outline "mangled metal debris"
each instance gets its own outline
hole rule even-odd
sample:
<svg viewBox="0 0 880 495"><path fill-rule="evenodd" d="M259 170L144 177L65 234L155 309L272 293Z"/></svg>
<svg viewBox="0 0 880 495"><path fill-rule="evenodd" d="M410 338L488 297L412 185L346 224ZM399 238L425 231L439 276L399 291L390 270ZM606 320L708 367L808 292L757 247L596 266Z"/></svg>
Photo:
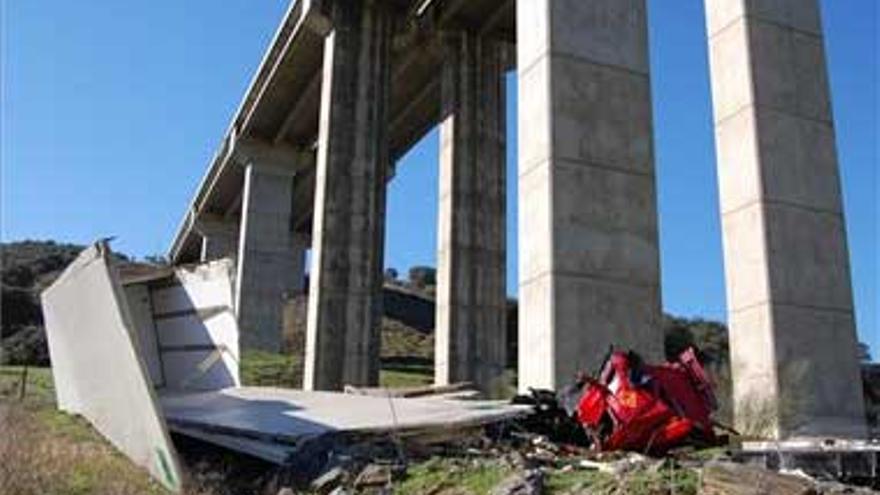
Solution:
<svg viewBox="0 0 880 495"><path fill-rule="evenodd" d="M180 491L181 467L168 431L174 432L279 464L314 455L316 444L333 446L339 437L393 436L399 439L437 436L523 415L524 408L498 402L456 400L443 395L424 398L377 396L375 389L364 395L239 386L239 337L233 304L232 264L229 260L122 276L107 243L98 243L85 251L43 295L43 304L60 409L84 416L102 435L171 490Z"/></svg>
<svg viewBox="0 0 880 495"><path fill-rule="evenodd" d="M610 352L596 377L581 374L573 385L558 394L551 391L533 390L531 397L522 397L514 402L534 404L536 414L527 420L534 430L551 436L558 441L590 445L596 450L624 450L660 454L674 447L685 444L698 445L713 445L717 440L711 415L717 406L712 386L693 349L687 349L676 361L655 365L645 364L635 352Z"/></svg>

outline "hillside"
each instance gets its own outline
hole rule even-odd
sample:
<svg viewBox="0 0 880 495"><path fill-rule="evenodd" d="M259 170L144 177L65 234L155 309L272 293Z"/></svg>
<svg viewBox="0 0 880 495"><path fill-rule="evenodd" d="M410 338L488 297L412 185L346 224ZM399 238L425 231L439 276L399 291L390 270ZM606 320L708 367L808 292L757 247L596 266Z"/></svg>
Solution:
<svg viewBox="0 0 880 495"><path fill-rule="evenodd" d="M57 243L53 241L23 241L0 244L2 291L0 334L2 341L2 360L8 364L48 365L48 360L38 294L53 281L84 247L78 245ZM396 271L389 270L384 290L385 316L383 320L383 358L398 364L405 363L421 367L428 366L433 352L434 272L431 267L412 267L406 280L397 279ZM666 316L663 321L668 352L674 354L688 345L697 344L709 360L717 364L725 364L727 359L726 328L722 323L700 320L692 320ZM299 335L304 335L305 320L304 316L305 300L291 302L287 310L291 318L288 328L288 343L295 347ZM517 310L516 301L510 300L508 310L508 336L511 343L510 358L515 358ZM119 254L119 259L125 262L132 262L132 258Z"/></svg>
<svg viewBox="0 0 880 495"><path fill-rule="evenodd" d="M24 241L5 244L0 244L0 268L0 308L2 312L0 323L0 338L2 338L2 349L0 360L14 364L24 364L47 365L49 360L42 325L43 321L39 300L39 293L54 281L63 270L82 250L83 246L57 243L52 241Z"/></svg>

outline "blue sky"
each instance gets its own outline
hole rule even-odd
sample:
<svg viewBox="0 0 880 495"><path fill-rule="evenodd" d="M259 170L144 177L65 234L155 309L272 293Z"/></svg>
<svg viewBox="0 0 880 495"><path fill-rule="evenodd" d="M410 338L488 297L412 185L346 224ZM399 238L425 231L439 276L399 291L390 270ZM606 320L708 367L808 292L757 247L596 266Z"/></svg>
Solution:
<svg viewBox="0 0 880 495"><path fill-rule="evenodd" d="M116 249L139 256L165 252L184 209L249 82L284 11L288 0L84 1L2 0L2 99L0 103L0 237L5 241L33 238L86 243L98 237L117 235ZM673 314L724 319L724 290L703 8L701 0L649 0L656 153L658 175L664 309ZM861 336L880 355L878 323L878 144L878 9L876 0L822 0L859 328ZM403 271L414 264L435 264L437 183L437 131L431 133L403 159L389 190L387 264ZM516 286L515 82L511 76L509 96L509 287Z"/></svg>

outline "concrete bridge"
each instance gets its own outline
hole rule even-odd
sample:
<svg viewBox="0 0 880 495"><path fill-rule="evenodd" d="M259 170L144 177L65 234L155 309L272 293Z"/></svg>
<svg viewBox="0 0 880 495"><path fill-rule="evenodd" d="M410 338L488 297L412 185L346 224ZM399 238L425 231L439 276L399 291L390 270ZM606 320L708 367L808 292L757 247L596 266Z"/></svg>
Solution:
<svg viewBox="0 0 880 495"><path fill-rule="evenodd" d="M558 387L579 369L595 367L610 345L634 348L651 360L662 357L660 280L646 0L302 0L292 3L183 220L169 254L175 264L231 256L237 260L236 305L244 348L280 349L282 300L303 290L306 250L311 250L305 389L331 389L377 383L386 183L393 178L396 161L433 126L440 125L436 382L471 380L490 394L500 389L505 358L505 72L516 68L518 80L519 301L519 387ZM865 434L847 247L818 0L706 0L733 369L738 417L757 407L770 418L768 432L774 436Z"/></svg>

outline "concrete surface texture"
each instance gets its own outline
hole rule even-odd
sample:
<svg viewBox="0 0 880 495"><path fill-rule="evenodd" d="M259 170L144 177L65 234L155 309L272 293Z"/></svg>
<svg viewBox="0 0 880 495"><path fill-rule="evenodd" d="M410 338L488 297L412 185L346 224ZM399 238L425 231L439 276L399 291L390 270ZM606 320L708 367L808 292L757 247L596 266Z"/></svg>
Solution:
<svg viewBox="0 0 880 495"><path fill-rule="evenodd" d="M334 27L325 39L313 230L313 261L310 281L304 388L315 390L340 390L345 384L364 385L378 383L379 357L380 290L383 278L386 186L389 163L387 110L390 81L391 16L387 5L371 2L333 2L330 14Z"/></svg>
<svg viewBox="0 0 880 495"><path fill-rule="evenodd" d="M200 258L201 263L224 258L237 258L237 253L239 240L240 228L236 221L219 218L213 219L201 219L197 224L196 229L202 238L202 244Z"/></svg>
<svg viewBox="0 0 880 495"><path fill-rule="evenodd" d="M659 262L645 0L537 0L517 2L517 39L519 94L519 273L520 283L519 336L519 387L557 388L570 382L578 370L596 370L610 345L635 349L651 360L661 357Z"/></svg>
<svg viewBox="0 0 880 495"><path fill-rule="evenodd" d="M767 434L777 437L810 436L863 436L866 432L841 192L818 0L747 1L743 0L706 0L724 249L733 374L737 422L744 428L759 415L767 416Z"/></svg>
<svg viewBox="0 0 880 495"><path fill-rule="evenodd" d="M58 406L61 410L83 416L116 447L168 488L177 492L181 486L181 472L176 453L161 415L157 399L147 377L146 365L138 354L133 319L126 302L124 292L116 277L112 256L106 244L100 243L87 248L41 296Z"/></svg>
<svg viewBox="0 0 880 495"><path fill-rule="evenodd" d="M236 307L243 346L276 352L280 351L283 322L282 311L284 301L302 291L304 282L305 246L291 230L292 216L292 197L295 178L289 163L295 163L296 157L291 157L288 163L272 163L261 156L246 162L239 244L237 251L238 268L236 279Z"/></svg>
<svg viewBox="0 0 880 495"><path fill-rule="evenodd" d="M440 128L438 251L435 340L435 383L441 385L470 380L486 394L497 395L505 390L506 338L506 254L506 218L505 117L504 44L463 32L444 35L445 61L442 74L443 118Z"/></svg>

